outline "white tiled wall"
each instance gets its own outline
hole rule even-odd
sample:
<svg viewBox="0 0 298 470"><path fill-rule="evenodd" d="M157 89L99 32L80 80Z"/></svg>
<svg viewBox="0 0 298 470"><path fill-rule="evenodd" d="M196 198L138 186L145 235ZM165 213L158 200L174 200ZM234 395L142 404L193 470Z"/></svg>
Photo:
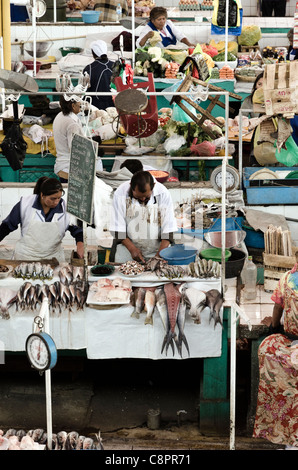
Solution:
<svg viewBox="0 0 298 470"><path fill-rule="evenodd" d="M47 55L56 57L58 61L61 57L61 53L58 49L63 46L85 47L86 35L95 34L104 39L106 36L108 27L108 36L116 37L124 28L118 24L105 26L99 25L91 25L68 22L70 23L44 24L38 25L37 34L37 40L42 39L52 40L53 39L60 39L54 42ZM257 17L257 5L256 0L242 0L242 3L244 12L243 25L256 24L264 28L289 28L293 26L293 17L296 0L291 0L287 2L287 16L284 18L267 18ZM185 31L185 33L191 41L203 43L210 41L210 24L206 23L197 23L184 21L179 24L179 28ZM11 42L20 41L33 40L32 27L29 25L13 23L11 26ZM278 46L284 46L288 44L286 33L278 33L269 35L264 34L259 44L263 47L267 45ZM178 6L178 0L159 0L155 4L167 7L170 15L172 9ZM12 61L20 60L21 48L17 45L12 45ZM143 26L139 26L135 31L136 36L138 35ZM32 58L25 52L24 60ZM111 51L112 47L108 39L108 45ZM212 12L209 12L205 14L212 17ZM182 12L188 16L192 12Z"/></svg>

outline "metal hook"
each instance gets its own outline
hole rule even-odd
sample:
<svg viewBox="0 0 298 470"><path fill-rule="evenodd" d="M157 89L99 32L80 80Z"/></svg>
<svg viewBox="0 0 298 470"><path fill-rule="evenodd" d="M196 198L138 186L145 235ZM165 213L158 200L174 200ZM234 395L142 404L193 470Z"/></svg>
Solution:
<svg viewBox="0 0 298 470"><path fill-rule="evenodd" d="M7 100L16 101L18 101L20 97L20 93L16 95L14 94L12 94L8 95Z"/></svg>

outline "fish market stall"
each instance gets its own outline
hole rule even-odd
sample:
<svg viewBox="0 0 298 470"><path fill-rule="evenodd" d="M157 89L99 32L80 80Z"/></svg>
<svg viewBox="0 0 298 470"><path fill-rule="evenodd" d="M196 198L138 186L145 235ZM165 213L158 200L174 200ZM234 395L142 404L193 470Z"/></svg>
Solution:
<svg viewBox="0 0 298 470"><path fill-rule="evenodd" d="M7 352L24 352L26 340L32 332L34 319L39 313L43 294L49 296L49 332L55 343L58 351L58 359L63 350L71 350L74 355L85 349L88 359L121 358L138 358L186 360L190 358L197 358L203 360L203 370L202 389L200 395L200 430L220 429L228 426L229 414L228 383L228 310L220 306L218 314L210 316L210 308L199 308L199 314L181 310L179 328L175 324L175 336L169 329L165 330L165 317L161 316L158 309L162 302L163 290L169 290L173 300L177 302L178 287L183 289L190 299L193 292L202 300L205 296L202 291L219 290L221 285L221 278L196 278L189 275L184 278L170 279L164 276L159 278L154 272L147 272L133 278L124 276L118 266L111 276L106 277L104 282L112 283L119 288L129 288L129 292L134 294L135 300L128 304L128 296L117 305L114 296L113 305L109 300L103 305L94 305L94 300L86 297L85 291L80 291L81 279L76 279L80 271L68 265L54 268L52 280L12 278L13 270L0 282L0 295L2 300L0 324L1 347ZM93 276L89 267L89 296L95 284L104 279ZM141 313L142 299L147 309L146 313ZM153 311L152 294L156 296L156 305ZM225 298L233 295L226 292ZM86 300L93 302L86 305ZM102 304L102 300L95 303Z"/></svg>
<svg viewBox="0 0 298 470"><path fill-rule="evenodd" d="M22 262L15 267L10 267L6 278L2 280L0 290L1 302L0 337L6 351L24 351L25 340L31 332L34 319L38 314L43 296L48 295L50 308L50 331L58 350L75 350L86 349L87 358L92 359L131 357L159 359L165 358L212 357L221 356L222 318L222 310L215 326L215 319L209 319L210 309L201 307L200 317L185 315L185 327L184 331L187 347L179 352L176 348L169 354L161 353L163 341L166 333L163 321L158 309L157 294L166 284L175 288L175 293L181 295L176 286L183 286L190 299L192 288L196 287L197 294L212 289L220 290L220 278L200 279L187 275L183 278L171 279L159 277L153 272L147 272L135 277L122 275L118 267L109 278L99 278L89 273L89 292L87 298L87 287L83 280L83 269L69 265L50 268L50 275L36 275L36 266L48 266L47 264ZM151 302L152 311L149 319L147 300L144 295L147 291L156 295ZM104 286L109 292L113 291L114 297L103 298ZM140 309L137 304L143 292L143 303ZM124 287L129 289L124 291L125 297L119 297L119 293ZM193 299L189 305L194 309ZM201 293L200 301L206 297ZM145 306L147 314L142 313Z"/></svg>
<svg viewBox="0 0 298 470"><path fill-rule="evenodd" d="M210 320L210 309L201 307L197 312L196 306L206 297L202 291L208 291L212 289L220 290L221 280L217 278L200 279L188 275L171 279L159 277L153 272L145 272L138 275L124 276L117 269L109 278L95 281L93 285L94 290L90 287L85 314L86 322L87 354L88 358L93 359L116 357L127 357L161 359L167 358L206 357L215 357L221 355L222 322L222 309L220 313L220 320ZM110 301L105 302L101 299L97 303L92 295L96 290L97 284L100 294L105 286L109 289L111 283L116 282L122 283L128 280L134 292L135 300L131 303L127 297L125 304L115 309L115 305L109 308ZM184 343L178 341L177 332L172 335L175 339L175 346L169 354L162 349L163 342L167 334L167 321L166 306L164 311L160 305L166 300L170 318L170 302L177 297L173 331L179 326L179 338L185 337ZM182 301L182 293L189 296L190 315L186 315L186 306ZM184 308L183 324L181 331L178 319ZM170 291L167 297L167 289ZM89 281L93 280L91 275ZM172 344L171 340L167 345Z"/></svg>

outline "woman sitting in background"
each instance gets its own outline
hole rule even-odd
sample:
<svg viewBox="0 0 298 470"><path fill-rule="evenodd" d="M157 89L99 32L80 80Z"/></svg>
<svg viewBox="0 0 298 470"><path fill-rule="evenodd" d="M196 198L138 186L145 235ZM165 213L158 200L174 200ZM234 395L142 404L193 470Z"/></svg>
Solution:
<svg viewBox="0 0 298 470"><path fill-rule="evenodd" d="M251 111L244 111L242 112L242 116L244 116L252 118L259 117L259 113L254 113L252 110L253 110L253 101L252 101L255 91L263 86L263 78L264 72L261 72L256 78L254 83L253 86L251 94L247 97L244 100L241 106L241 109L246 110L251 110Z"/></svg>
<svg viewBox="0 0 298 470"><path fill-rule="evenodd" d="M276 444L283 444L294 450L298 450L298 263L298 251L296 257L296 263L292 270L286 272L280 280L271 298L275 303L272 318L267 317L261 322L269 326L272 334L264 339L259 348L259 366L260 376L258 398L253 437L262 437ZM281 320L283 314L283 326Z"/></svg>
<svg viewBox="0 0 298 470"><path fill-rule="evenodd" d="M162 7L154 7L150 12L149 22L147 24L141 32L136 44L137 47L144 47L147 42L154 36L155 32L159 33L161 40L154 45L159 47L164 48L170 45L176 45L177 41L179 41L185 44L189 47L196 47L196 44L191 43L185 36L171 21L167 19L167 10Z"/></svg>

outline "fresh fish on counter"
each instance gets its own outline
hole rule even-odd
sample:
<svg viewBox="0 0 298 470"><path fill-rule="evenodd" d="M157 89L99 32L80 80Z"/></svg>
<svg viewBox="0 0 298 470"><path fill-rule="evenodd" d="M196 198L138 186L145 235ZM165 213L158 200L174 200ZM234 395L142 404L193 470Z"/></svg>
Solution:
<svg viewBox="0 0 298 470"><path fill-rule="evenodd" d="M188 276L202 278L208 278L212 277L219 278L221 273L220 270L220 263L219 263L215 261L197 258L196 261L192 262L188 265L186 269L186 273Z"/></svg>
<svg viewBox="0 0 298 470"><path fill-rule="evenodd" d="M168 316L169 320L168 325L167 337L165 347L167 352L170 342L174 341L179 352L179 346L177 334L175 330L176 325L177 321L179 306L180 304L181 294L178 288L172 283L168 283L164 285L164 292L166 297Z"/></svg>
<svg viewBox="0 0 298 470"><path fill-rule="evenodd" d="M57 446L56 450L64 450L67 437L67 433L65 431L61 431L57 433L57 442L58 446Z"/></svg>
<svg viewBox="0 0 298 470"><path fill-rule="evenodd" d="M49 306L52 313L55 313L57 308L60 315L63 308L72 311L74 306L78 310L83 309L86 301L88 290L88 285L83 281L79 280L67 286L58 280L51 284L32 284L28 281L22 285L16 294L16 310L34 310L41 306L44 298L48 298Z"/></svg>
<svg viewBox="0 0 298 470"><path fill-rule="evenodd" d="M85 439L85 436L81 435L79 435L76 442L76 450L82 450L83 448L83 443Z"/></svg>
<svg viewBox="0 0 298 470"><path fill-rule="evenodd" d="M189 308L189 315L194 319L194 323L200 324L201 322L201 311L205 308L206 294L198 289L193 287L189 287L184 290L183 293L184 298Z"/></svg>
<svg viewBox="0 0 298 470"><path fill-rule="evenodd" d="M15 291L9 288L5 287L0 288L0 316L4 319L9 319L10 315L8 310L11 305L16 302L17 298L17 291Z"/></svg>
<svg viewBox="0 0 298 470"><path fill-rule="evenodd" d="M216 289L212 289L206 292L206 294L205 307L209 307L210 311L209 324L211 321L211 319L214 319L214 328L216 327L217 323L220 323L223 328L223 326L222 321L220 315L220 311L222 306L224 302L224 299L223 294Z"/></svg>
<svg viewBox="0 0 298 470"><path fill-rule="evenodd" d="M71 431L73 432L68 433L65 443L65 450L76 450L77 438L78 440L79 434L75 431Z"/></svg>
<svg viewBox="0 0 298 470"><path fill-rule="evenodd" d="M177 322L178 330L179 330L178 337L178 342L177 344L179 353L182 358L182 344L183 342L186 348L189 356L190 356L190 352L187 340L184 333L184 329L185 321L187 306L185 300L183 296L181 296L178 312Z"/></svg>
<svg viewBox="0 0 298 470"><path fill-rule="evenodd" d="M144 309L145 303L146 288L139 288L135 290L135 308L131 315L131 317L139 318L140 315Z"/></svg>
<svg viewBox="0 0 298 470"><path fill-rule="evenodd" d="M167 305L166 296L162 287L156 289L155 293L156 297L156 306L161 318L162 323L165 331L165 334L164 339L162 344L161 353L162 353L166 344L167 339L167 335L169 328L169 321ZM172 350L174 356L174 347L173 342L171 339L170 344Z"/></svg>
<svg viewBox="0 0 298 470"><path fill-rule="evenodd" d="M42 429L31 430L27 432L23 430L17 431L14 429L10 429L5 433L0 428L0 450L41 450L48 449L48 437L46 432ZM68 433L64 431L61 431L56 434L52 433L52 443L51 450L104 450L101 437L100 436L100 432L92 434L92 437L81 436L78 432L72 431Z"/></svg>
<svg viewBox="0 0 298 470"><path fill-rule="evenodd" d="M147 324L153 325L153 313L155 308L156 302L156 298L155 293L152 289L147 289L146 292L144 301L146 314L145 322L145 326Z"/></svg>
<svg viewBox="0 0 298 470"><path fill-rule="evenodd" d="M16 266L13 272L13 276L17 278L30 279L39 279L43 280L48 279L53 279L53 270L50 264L43 264L39 262L29 263L23 262Z"/></svg>

